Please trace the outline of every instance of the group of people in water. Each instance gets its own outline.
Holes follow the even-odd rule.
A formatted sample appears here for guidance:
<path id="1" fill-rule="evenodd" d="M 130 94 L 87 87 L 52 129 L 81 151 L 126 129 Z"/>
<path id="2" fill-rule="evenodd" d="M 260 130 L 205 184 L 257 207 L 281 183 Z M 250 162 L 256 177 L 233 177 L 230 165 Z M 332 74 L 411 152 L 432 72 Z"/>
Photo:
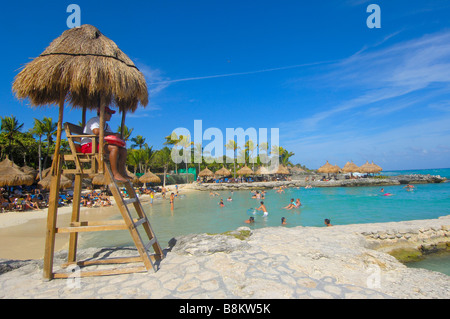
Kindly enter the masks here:
<path id="1" fill-rule="evenodd" d="M 263 217 L 268 217 L 269 213 L 265 204 L 263 200 L 259 201 L 259 207 L 253 208 L 254 209 L 249 209 L 249 213 Z M 297 209 L 301 207 L 302 205 L 300 198 L 295 199 L 291 197 L 289 204 L 281 208 L 288 210 Z M 266 191 L 262 190 L 251 191 L 251 198 L 254 199 L 265 199 Z M 255 223 L 255 217 L 250 215 L 249 219 L 243 221 L 248 224 L 252 224 Z M 220 194 L 211 190 L 209 194 L 209 197 L 220 196 Z M 288 225 L 286 217 L 281 217 L 281 225 Z M 218 203 L 219 207 L 225 207 L 225 203 L 222 197 Z M 330 219 L 325 219 L 324 223 L 327 227 L 332 226 Z M 284 193 L 283 187 L 281 187 L 276 189 L 276 193 Z M 229 202 L 233 201 L 232 196 L 228 196 L 227 201 Z M 231 191 L 231 195 L 233 195 L 233 191 Z"/>

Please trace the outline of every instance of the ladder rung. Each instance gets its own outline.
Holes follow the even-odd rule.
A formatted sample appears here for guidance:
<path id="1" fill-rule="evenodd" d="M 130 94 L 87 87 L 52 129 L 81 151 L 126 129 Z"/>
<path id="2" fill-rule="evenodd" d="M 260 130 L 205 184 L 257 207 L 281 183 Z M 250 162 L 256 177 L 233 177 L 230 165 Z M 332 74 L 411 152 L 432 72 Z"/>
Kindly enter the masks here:
<path id="1" fill-rule="evenodd" d="M 141 225 L 146 222 L 148 222 L 147 217 L 146 219 L 145 217 L 140 219 L 134 223 L 134 226 L 137 227 Z"/>
<path id="2" fill-rule="evenodd" d="M 155 237 L 151 239 L 147 245 L 145 245 L 145 250 L 148 251 L 148 249 L 156 243 L 156 237 Z"/>
<path id="3" fill-rule="evenodd" d="M 123 202 L 125 205 L 129 205 L 129 204 L 137 202 L 137 198 L 136 197 L 134 198 L 124 199 Z"/>

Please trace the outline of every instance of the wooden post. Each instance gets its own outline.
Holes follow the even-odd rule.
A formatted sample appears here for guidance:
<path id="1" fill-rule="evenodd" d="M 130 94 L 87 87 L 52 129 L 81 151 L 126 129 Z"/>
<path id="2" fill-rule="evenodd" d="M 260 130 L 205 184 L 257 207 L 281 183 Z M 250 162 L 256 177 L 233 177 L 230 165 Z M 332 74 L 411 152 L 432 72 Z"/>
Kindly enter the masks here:
<path id="1" fill-rule="evenodd" d="M 82 123 L 81 128 L 82 126 L 83 130 L 86 124 L 86 106 L 83 106 L 82 115 Z"/>
<path id="2" fill-rule="evenodd" d="M 126 112 L 125 110 L 122 110 L 122 114 L 121 129 L 121 138 L 124 139 L 125 124 Z"/>
<path id="3" fill-rule="evenodd" d="M 99 166 L 99 173 L 104 173 L 104 167 L 103 162 L 104 164 L 104 141 L 105 131 L 104 133 L 105 125 L 105 109 L 106 105 L 105 100 L 102 96 L 101 98 L 100 107 L 100 119 L 99 146 L 99 162 L 98 160 Z"/>
<path id="4" fill-rule="evenodd" d="M 74 193 L 72 201 L 72 217 L 71 222 L 79 222 L 80 216 L 80 206 L 82 186 L 82 174 L 76 174 L 74 184 Z M 69 245 L 68 262 L 75 262 L 76 260 L 77 249 L 78 237 L 78 233 L 70 233 L 69 241 Z"/>
<path id="5" fill-rule="evenodd" d="M 43 268 L 44 274 L 43 273 L 44 279 L 50 280 L 53 279 L 53 264 L 55 240 L 58 204 L 62 162 L 60 154 L 60 149 L 63 117 L 65 94 L 61 93 L 59 105 L 59 112 L 57 134 L 54 157 L 53 158 L 51 173 L 52 174 L 49 198 L 48 214 L 47 218 L 46 239 L 44 254 L 44 264 Z"/>

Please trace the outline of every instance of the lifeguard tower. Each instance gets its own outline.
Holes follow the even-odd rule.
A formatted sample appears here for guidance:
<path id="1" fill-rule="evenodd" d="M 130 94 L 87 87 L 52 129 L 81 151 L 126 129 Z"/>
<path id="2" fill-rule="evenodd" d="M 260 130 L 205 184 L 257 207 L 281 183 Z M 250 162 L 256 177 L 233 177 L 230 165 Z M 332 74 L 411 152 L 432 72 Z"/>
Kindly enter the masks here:
<path id="1" fill-rule="evenodd" d="M 117 107 L 122 115 L 122 131 L 124 127 L 127 112 L 134 112 L 140 103 L 144 108 L 148 103 L 148 91 L 144 76 L 133 63 L 117 46 L 113 41 L 106 37 L 96 28 L 90 24 L 67 30 L 61 36 L 54 40 L 42 54 L 26 65 L 16 77 L 12 87 L 18 99 L 29 99 L 32 106 L 59 105 L 59 112 L 56 143 L 51 170 L 52 180 L 50 190 L 44 258 L 44 278 L 48 280 L 55 278 L 68 278 L 72 273 L 54 271 L 54 260 L 55 238 L 57 234 L 70 233 L 67 265 L 75 264 L 83 267 L 80 276 L 108 275 L 157 270 L 157 262 L 163 258 L 163 253 L 131 182 L 118 183 L 113 177 L 104 148 L 105 106 Z M 139 256 L 79 261 L 77 257 L 78 234 L 82 232 L 121 230 L 128 229 L 138 252 Z M 103 173 L 123 218 L 119 220 L 92 221 L 80 220 L 80 204 L 83 176 Z M 58 202 L 61 176 L 64 172 L 74 174 L 74 190 L 71 223 L 66 227 L 57 227 Z M 73 108 L 82 109 L 82 126 L 65 123 L 64 128 L 71 152 L 63 155 L 60 150 L 63 127 L 63 113 L 66 102 Z M 83 134 L 83 127 L 86 123 L 86 109 L 93 110 L 100 110 L 100 131 L 99 136 Z M 81 137 L 91 137 L 93 141 L 92 153 L 80 153 L 79 144 Z M 91 271 L 85 270 L 89 265 L 111 264 L 113 268 Z M 62 170 L 63 161 L 73 161 L 76 169 Z M 129 199 L 124 199 L 118 187 L 125 187 L 129 195 Z M 139 225 L 143 228 L 143 236 L 139 231 Z M 98 153 L 95 146 L 99 145 Z"/>

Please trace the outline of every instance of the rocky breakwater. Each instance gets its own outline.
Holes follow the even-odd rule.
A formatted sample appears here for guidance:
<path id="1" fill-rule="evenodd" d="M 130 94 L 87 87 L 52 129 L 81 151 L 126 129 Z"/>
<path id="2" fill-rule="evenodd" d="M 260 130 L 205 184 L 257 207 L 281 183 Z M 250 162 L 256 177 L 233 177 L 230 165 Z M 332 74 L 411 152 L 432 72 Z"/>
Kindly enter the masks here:
<path id="1" fill-rule="evenodd" d="M 83 277 L 78 280 L 55 280 L 48 282 L 42 281 L 42 261 L 29 261 L 17 268 L 0 275 L 0 298 L 182 298 L 187 299 L 200 298 L 204 299 L 231 298 L 364 298 L 450 298 L 450 277 L 441 273 L 420 269 L 408 268 L 387 252 L 397 247 L 421 245 L 428 243 L 449 243 L 450 216 L 437 219 L 390 223 L 349 225 L 326 227 L 277 227 L 252 230 L 246 226 L 224 234 L 194 234 L 173 239 L 166 251 L 166 257 L 161 261 L 157 272 L 128 274 L 102 277 Z M 118 257 L 137 253 L 134 249 L 110 248 L 81 251 L 80 255 Z M 66 252 L 59 252 L 57 262 L 64 260 Z"/>
<path id="2" fill-rule="evenodd" d="M 210 183 L 192 184 L 190 187 L 197 190 L 210 191 L 231 190 L 250 189 L 248 190 L 267 189 L 271 189 L 281 187 L 304 187 L 308 185 L 315 187 L 348 187 L 371 186 L 387 186 L 392 185 L 415 184 L 438 183 L 446 182 L 447 179 L 439 176 L 427 175 L 401 175 L 397 176 L 387 176 L 371 178 L 346 179 L 341 175 L 337 180 L 333 179 L 326 181 L 321 181 L 317 176 L 313 182 L 310 177 L 308 181 L 305 181 L 305 178 L 294 179 L 290 181 L 271 181 L 263 182 L 241 183 Z"/>

